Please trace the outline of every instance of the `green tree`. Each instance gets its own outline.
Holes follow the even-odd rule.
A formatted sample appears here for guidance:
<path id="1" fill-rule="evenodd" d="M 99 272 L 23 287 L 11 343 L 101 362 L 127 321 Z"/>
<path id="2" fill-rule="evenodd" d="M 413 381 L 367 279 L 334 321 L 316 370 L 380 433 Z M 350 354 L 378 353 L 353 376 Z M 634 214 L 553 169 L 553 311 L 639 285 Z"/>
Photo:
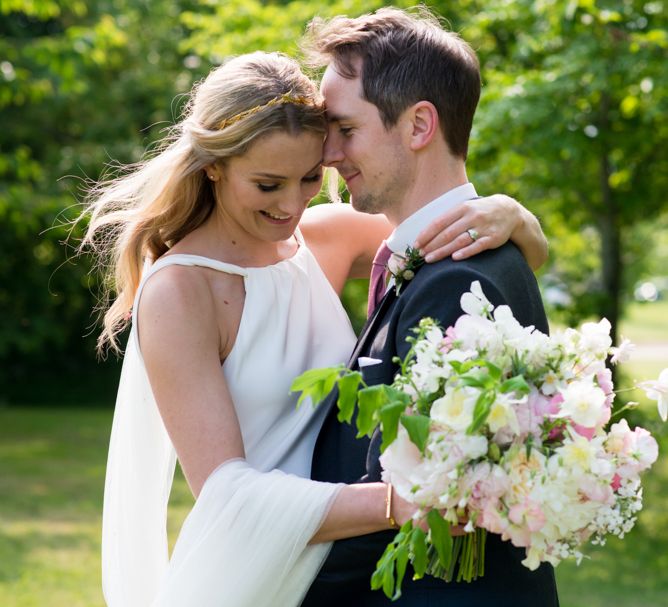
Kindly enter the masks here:
<path id="1" fill-rule="evenodd" d="M 477 46 L 482 59 L 485 90 L 474 136 L 475 164 L 487 182 L 533 202 L 546 213 L 548 230 L 553 230 L 566 250 L 555 249 L 554 270 L 581 284 L 576 300 L 579 314 L 595 312 L 610 319 L 615 337 L 625 290 L 634 277 L 625 275 L 626 264 L 634 260 L 632 243 L 635 227 L 653 220 L 668 208 L 664 192 L 668 183 L 668 105 L 666 63 L 668 43 L 665 14 L 659 1 L 519 0 L 487 6 L 480 2 L 467 2 L 470 17 L 463 34 Z M 598 253 L 598 262 L 593 263 L 592 250 Z M 582 239 L 572 237 L 583 228 Z M 648 254 L 647 246 L 635 256 Z M 569 256 L 567 246 L 577 247 Z"/>
<path id="2" fill-rule="evenodd" d="M 88 259 L 78 258 L 76 265 L 67 263 L 73 249 L 61 246 L 69 231 L 64 224 L 78 214 L 81 191 L 88 179 L 96 180 L 110 159 L 125 163 L 137 160 L 145 148 L 172 119 L 178 108 L 171 103 L 177 91 L 189 88 L 193 77 L 175 43 L 185 32 L 179 21 L 180 10 L 190 9 L 193 3 L 168 1 L 136 2 L 123 0 L 98 2 L 34 0 L 30 2 L 4 1 L 0 5 L 0 107 L 3 128 L 0 132 L 0 229 L 3 234 L 0 246 L 0 308 L 4 311 L 0 327 L 0 399 L 20 395 L 38 382 L 29 381 L 36 374 L 51 370 L 51 377 L 90 369 L 94 358 L 94 334 L 82 341 L 82 335 L 93 333 L 91 315 L 97 287 Z M 77 232 L 72 234 L 71 245 L 76 245 Z"/>

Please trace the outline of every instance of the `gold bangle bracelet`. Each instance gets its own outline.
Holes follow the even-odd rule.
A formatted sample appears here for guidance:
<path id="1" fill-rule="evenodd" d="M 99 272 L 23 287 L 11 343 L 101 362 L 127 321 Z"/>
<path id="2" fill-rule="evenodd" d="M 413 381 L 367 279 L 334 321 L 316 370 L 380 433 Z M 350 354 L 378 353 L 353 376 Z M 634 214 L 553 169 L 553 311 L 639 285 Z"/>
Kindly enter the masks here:
<path id="1" fill-rule="evenodd" d="M 392 515 L 392 502 L 393 486 L 389 483 L 387 484 L 386 503 L 386 512 L 385 514 L 387 522 L 390 527 L 394 529 L 399 529 L 400 527 Z"/>

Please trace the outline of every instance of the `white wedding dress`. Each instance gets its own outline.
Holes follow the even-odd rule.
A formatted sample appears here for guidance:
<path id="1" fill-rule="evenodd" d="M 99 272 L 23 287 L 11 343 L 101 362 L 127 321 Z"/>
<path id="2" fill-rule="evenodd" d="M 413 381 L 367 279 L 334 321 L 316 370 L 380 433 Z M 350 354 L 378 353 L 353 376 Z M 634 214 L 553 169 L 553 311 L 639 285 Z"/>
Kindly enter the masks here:
<path id="1" fill-rule="evenodd" d="M 298 237 L 300 246 L 293 257 L 263 268 L 244 268 L 193 255 L 173 255 L 160 259 L 146 270 L 135 299 L 133 325 L 125 355 L 112 430 L 105 488 L 102 555 L 104 596 L 109 607 L 261 607 L 298 605 L 330 549 L 330 544 L 307 545 L 309 540 L 321 524 L 340 486 L 308 480 L 314 444 L 326 411 L 304 403 L 298 411 L 295 407 L 297 396 L 288 393 L 292 380 L 306 369 L 345 362 L 355 342 L 354 332 L 339 300 L 310 251 Z M 175 465 L 175 453 L 158 412 L 141 357 L 137 335 L 136 305 L 148 278 L 170 264 L 200 266 L 243 276 L 246 297 L 236 342 L 222 369 L 235 402 L 247 458 L 225 461 L 208 478 L 181 531 L 171 559 L 167 560 L 166 511 Z"/>

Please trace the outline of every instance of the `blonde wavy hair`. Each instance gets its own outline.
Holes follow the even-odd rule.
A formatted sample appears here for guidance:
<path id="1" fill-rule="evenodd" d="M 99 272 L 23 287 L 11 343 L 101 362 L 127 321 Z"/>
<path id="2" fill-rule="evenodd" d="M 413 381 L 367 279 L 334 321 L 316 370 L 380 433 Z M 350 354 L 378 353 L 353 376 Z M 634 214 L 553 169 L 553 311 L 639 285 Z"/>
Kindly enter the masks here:
<path id="1" fill-rule="evenodd" d="M 326 128 L 323 104 L 316 85 L 304 74 L 296 61 L 282 54 L 257 52 L 231 59 L 211 72 L 207 78 L 193 88 L 181 119 L 158 144 L 152 156 L 126 168 L 121 176 L 101 181 L 88 192 L 83 217 L 91 218 L 79 250 L 93 253 L 104 278 L 100 310 L 103 314 L 103 328 L 97 343 L 99 353 L 103 354 L 108 347 L 119 353 L 118 335 L 129 323 L 134 299 L 145 260 L 155 261 L 186 235 L 202 224 L 214 210 L 216 202 L 212 183 L 207 179 L 204 168 L 212 163 L 243 155 L 258 138 L 273 131 L 286 131 L 292 135 L 311 130 L 325 136 Z"/>

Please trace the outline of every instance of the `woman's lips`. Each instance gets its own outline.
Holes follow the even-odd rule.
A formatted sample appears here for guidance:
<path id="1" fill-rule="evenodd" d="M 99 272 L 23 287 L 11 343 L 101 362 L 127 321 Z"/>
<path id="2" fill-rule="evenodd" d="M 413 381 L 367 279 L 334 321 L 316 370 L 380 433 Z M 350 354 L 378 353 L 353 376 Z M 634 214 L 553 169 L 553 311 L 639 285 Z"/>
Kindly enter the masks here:
<path id="1" fill-rule="evenodd" d="M 291 216 L 283 217 L 274 215 L 266 211 L 260 211 L 260 214 L 270 223 L 277 225 L 284 225 L 289 223 L 294 218 Z"/>

